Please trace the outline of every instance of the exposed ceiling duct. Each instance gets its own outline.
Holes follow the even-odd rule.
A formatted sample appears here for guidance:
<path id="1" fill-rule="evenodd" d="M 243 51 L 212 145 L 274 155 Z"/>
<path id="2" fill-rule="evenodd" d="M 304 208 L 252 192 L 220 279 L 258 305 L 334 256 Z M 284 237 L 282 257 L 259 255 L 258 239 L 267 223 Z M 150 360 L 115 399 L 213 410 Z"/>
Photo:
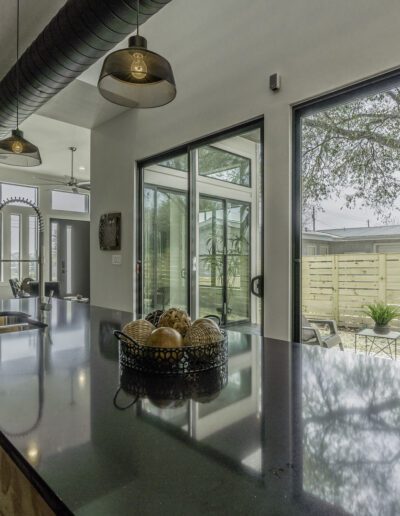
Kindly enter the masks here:
<path id="1" fill-rule="evenodd" d="M 19 120 L 24 120 L 70 83 L 117 44 L 133 32 L 136 27 L 136 0 L 68 0 L 56 15 L 19 59 Z M 17 111 L 16 65 L 15 64 L 0 82 L 0 135 L 6 135 L 16 125 Z M 139 23 L 143 23 L 171 0 L 141 0 Z"/>

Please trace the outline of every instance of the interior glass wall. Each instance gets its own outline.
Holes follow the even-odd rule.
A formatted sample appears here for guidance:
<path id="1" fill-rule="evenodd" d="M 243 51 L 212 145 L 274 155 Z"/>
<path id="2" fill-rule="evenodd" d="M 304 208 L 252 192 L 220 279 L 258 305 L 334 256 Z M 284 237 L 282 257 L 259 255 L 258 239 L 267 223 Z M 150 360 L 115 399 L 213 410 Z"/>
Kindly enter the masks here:
<path id="1" fill-rule="evenodd" d="M 142 221 L 143 225 L 142 240 L 143 245 L 142 264 L 142 272 L 143 312 L 147 313 L 156 309 L 165 309 L 172 306 L 188 310 L 189 306 L 188 279 L 188 265 L 189 251 L 188 228 L 188 167 L 186 154 L 163 162 L 157 163 L 143 170 L 143 204 Z"/>
<path id="2" fill-rule="evenodd" d="M 189 145 L 154 161 L 150 160 L 142 165 L 140 178 L 141 234 L 138 252 L 138 264 L 140 292 L 138 303 L 138 313 L 147 313 L 154 309 L 165 309 L 172 306 L 181 307 L 188 310 L 193 318 L 213 314 L 218 315 L 224 324 L 245 324 L 260 332 L 262 317 L 262 141 L 262 124 L 258 122 L 239 129 Z"/>

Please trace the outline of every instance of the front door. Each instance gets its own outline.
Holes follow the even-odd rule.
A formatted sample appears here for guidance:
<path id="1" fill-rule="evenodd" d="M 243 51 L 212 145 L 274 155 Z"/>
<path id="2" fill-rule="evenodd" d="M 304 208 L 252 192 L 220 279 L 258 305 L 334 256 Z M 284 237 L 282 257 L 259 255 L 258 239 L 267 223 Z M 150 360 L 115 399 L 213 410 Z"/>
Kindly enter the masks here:
<path id="1" fill-rule="evenodd" d="M 50 239 L 51 280 L 59 282 L 60 288 L 60 297 L 81 295 L 84 297 L 90 297 L 90 223 L 87 221 L 81 221 L 58 219 L 51 219 L 50 230 L 51 234 Z"/>

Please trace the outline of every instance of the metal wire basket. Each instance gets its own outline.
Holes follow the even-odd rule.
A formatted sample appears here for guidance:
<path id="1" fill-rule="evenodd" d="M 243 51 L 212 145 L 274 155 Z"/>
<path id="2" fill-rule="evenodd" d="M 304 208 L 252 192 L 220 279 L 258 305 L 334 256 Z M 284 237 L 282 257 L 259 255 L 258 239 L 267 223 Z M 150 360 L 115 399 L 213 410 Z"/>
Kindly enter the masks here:
<path id="1" fill-rule="evenodd" d="M 228 355 L 228 348 L 227 337 L 224 331 L 221 330 L 222 337 L 219 341 L 203 345 L 185 346 L 174 348 L 156 347 L 141 345 L 136 342 L 130 337 L 119 331 L 114 331 L 114 334 L 120 343 L 120 364 L 142 372 L 155 374 L 172 375 L 204 371 L 224 365 L 226 363 Z"/>
<path id="2" fill-rule="evenodd" d="M 146 398 L 157 401 L 162 401 L 165 406 L 172 404 L 190 399 L 203 403 L 209 402 L 217 397 L 222 389 L 226 386 L 228 378 L 228 364 L 223 365 L 206 371 L 190 373 L 183 375 L 170 376 L 149 374 L 136 371 L 128 367 L 120 365 L 120 386 L 114 396 L 114 404 L 119 410 L 124 410 L 136 403 L 139 399 Z M 123 391 L 134 398 L 127 404 L 122 404 L 119 398 L 119 393 Z"/>

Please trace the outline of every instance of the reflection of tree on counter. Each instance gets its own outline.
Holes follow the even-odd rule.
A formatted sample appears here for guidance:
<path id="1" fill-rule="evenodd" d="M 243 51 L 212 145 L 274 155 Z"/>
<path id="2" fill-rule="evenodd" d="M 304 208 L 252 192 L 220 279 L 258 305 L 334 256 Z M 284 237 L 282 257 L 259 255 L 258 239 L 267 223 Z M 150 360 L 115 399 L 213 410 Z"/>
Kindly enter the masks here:
<path id="1" fill-rule="evenodd" d="M 386 509 L 390 506 L 393 514 L 400 513 L 400 489 L 399 485 L 400 463 L 400 367 L 385 360 L 374 359 L 366 360 L 358 357 L 352 362 L 346 362 L 336 354 L 318 353 L 305 349 L 303 359 L 304 373 L 303 377 L 304 471 L 304 489 L 309 492 L 331 503 L 337 503 L 353 514 L 389 514 Z M 376 489 L 379 484 L 379 497 L 370 496 Z"/>

